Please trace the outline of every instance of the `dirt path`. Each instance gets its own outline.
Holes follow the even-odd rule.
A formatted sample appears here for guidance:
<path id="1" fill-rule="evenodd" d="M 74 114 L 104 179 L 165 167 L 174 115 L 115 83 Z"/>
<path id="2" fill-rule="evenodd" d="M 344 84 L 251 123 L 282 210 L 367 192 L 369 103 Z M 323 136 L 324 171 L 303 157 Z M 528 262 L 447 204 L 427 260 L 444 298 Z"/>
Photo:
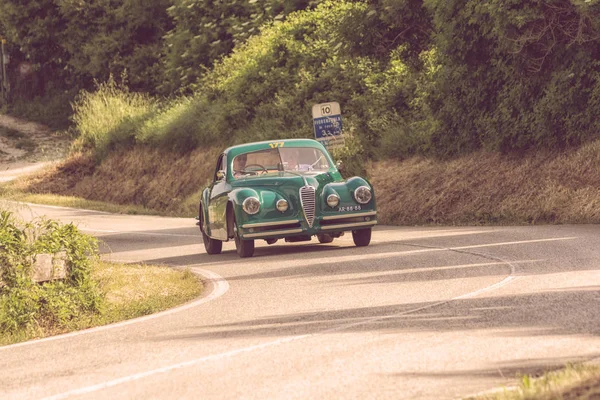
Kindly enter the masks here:
<path id="1" fill-rule="evenodd" d="M 41 168 L 54 161 L 64 158 L 69 150 L 70 140 L 66 137 L 51 131 L 48 127 L 9 116 L 0 114 L 0 182 L 5 182 L 14 179 L 20 175 L 30 173 Z"/>

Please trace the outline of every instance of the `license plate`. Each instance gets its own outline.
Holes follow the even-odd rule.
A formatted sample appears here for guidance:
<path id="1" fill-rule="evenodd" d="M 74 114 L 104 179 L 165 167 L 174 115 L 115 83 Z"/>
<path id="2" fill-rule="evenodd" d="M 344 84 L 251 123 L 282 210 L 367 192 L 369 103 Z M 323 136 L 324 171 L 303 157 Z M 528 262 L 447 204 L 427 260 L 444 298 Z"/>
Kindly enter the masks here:
<path id="1" fill-rule="evenodd" d="M 338 208 L 338 211 L 341 212 L 348 212 L 355 211 L 359 211 L 363 208 L 359 205 L 354 205 L 356 206 L 342 206 Z"/>

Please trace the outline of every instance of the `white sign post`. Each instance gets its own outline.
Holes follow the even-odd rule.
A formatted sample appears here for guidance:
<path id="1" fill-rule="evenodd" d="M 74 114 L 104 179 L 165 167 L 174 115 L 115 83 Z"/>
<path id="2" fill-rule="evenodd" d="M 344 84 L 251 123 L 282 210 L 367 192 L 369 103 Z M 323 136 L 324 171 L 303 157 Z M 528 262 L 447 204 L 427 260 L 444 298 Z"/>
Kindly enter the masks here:
<path id="1" fill-rule="evenodd" d="M 340 105 L 336 102 L 328 102 L 330 103 L 315 104 L 312 109 L 313 123 L 316 140 L 322 143 L 326 148 L 330 149 L 342 147 L 344 146 L 344 138 L 342 128 L 342 122 Z"/>

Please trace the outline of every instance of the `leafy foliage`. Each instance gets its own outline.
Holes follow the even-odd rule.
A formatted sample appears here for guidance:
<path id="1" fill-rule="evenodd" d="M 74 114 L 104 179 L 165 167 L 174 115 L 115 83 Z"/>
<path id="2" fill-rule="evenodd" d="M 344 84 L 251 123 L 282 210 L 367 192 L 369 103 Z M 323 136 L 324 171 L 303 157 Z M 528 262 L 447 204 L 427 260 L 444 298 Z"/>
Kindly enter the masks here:
<path id="1" fill-rule="evenodd" d="M 166 57 L 165 69 L 166 79 L 161 86 L 162 92 L 167 93 L 180 90 L 189 94 L 193 90 L 198 89 L 198 79 L 211 69 L 215 61 L 229 54 L 236 45 L 242 43 L 252 36 L 258 34 L 260 29 L 264 24 L 281 21 L 291 12 L 312 7 L 320 2 L 320 0 L 175 0 L 167 10 L 174 23 L 174 27 L 165 35 Z"/>
<path id="2" fill-rule="evenodd" d="M 439 66 L 430 89 L 423 96 L 430 109 L 428 117 L 436 122 L 431 124 L 432 145 L 439 154 L 455 154 L 483 147 L 505 151 L 520 150 L 543 146 L 553 148 L 576 145 L 597 134 L 600 127 L 594 116 L 598 111 L 599 74 L 600 4 L 595 1 L 561 0 L 543 1 L 538 0 L 518 1 L 491 0 L 483 3 L 475 0 L 440 1 L 428 0 L 424 2 L 432 14 L 436 32 L 435 43 Z"/>
<path id="3" fill-rule="evenodd" d="M 92 277 L 92 258 L 97 255 L 97 245 L 94 238 L 81 234 L 73 224 L 62 225 L 53 220 L 39 219 L 27 224 L 19 224 L 11 213 L 0 210 L 0 279 L 4 285 L 0 287 L 0 332 L 14 332 L 20 329 L 33 329 L 37 326 L 64 327 L 74 318 L 85 312 L 98 312 L 102 306 L 102 297 Z M 39 285 L 32 281 L 31 272 L 34 261 L 38 254 L 55 254 L 64 251 L 67 255 L 67 280 Z"/>
<path id="4" fill-rule="evenodd" d="M 288 137 L 312 137 L 310 110 L 313 104 L 334 99 L 344 105 L 345 125 L 352 128 L 365 155 L 373 155 L 382 134 L 397 134 L 399 125 L 403 136 L 404 118 L 411 107 L 410 98 L 415 88 L 410 68 L 402 61 L 402 55 L 406 48 L 399 46 L 383 61 L 368 52 L 379 39 L 369 27 L 380 17 L 366 3 L 346 1 L 325 1 L 314 9 L 290 14 L 284 22 L 264 28 L 261 33 L 236 47 L 230 56 L 217 63 L 201 82 L 202 90 L 192 96 L 182 98 L 167 105 L 147 120 L 136 135 L 137 142 L 159 144 L 186 150 L 216 142 L 227 143 Z M 416 144 L 405 148 L 417 149 Z"/>
<path id="5" fill-rule="evenodd" d="M 451 156 L 482 148 L 510 152 L 543 147 L 557 149 L 580 144 L 598 136 L 600 103 L 600 0 L 338 0 L 159 0 L 144 3 L 137 0 L 104 0 L 96 2 L 45 0 L 32 4 L 9 0 L 0 4 L 0 29 L 25 57 L 70 87 L 90 89 L 93 78 L 103 82 L 126 71 L 126 87 L 99 86 L 98 93 L 84 92 L 75 103 L 75 122 L 85 144 L 104 154 L 115 143 L 149 143 L 186 151 L 209 144 L 276 138 L 312 136 L 310 109 L 315 102 L 338 101 L 342 106 L 344 121 L 360 144 L 364 157 L 405 157 L 415 153 Z M 155 100 L 135 92 L 167 94 L 168 101 Z"/>
<path id="6" fill-rule="evenodd" d="M 136 0 L 102 0 L 93 2 L 48 0 L 25 2 L 14 0 L 5 0 L 0 3 L 0 22 L 10 43 L 18 47 L 17 58 L 31 62 L 37 70 L 41 71 L 42 77 L 60 89 L 76 87 L 90 88 L 94 79 L 105 81 L 112 74 L 119 76 L 125 71 L 129 74 L 131 87 L 135 89 L 151 90 L 160 83 L 162 70 L 158 61 L 162 53 L 162 37 L 172 26 L 166 10 L 172 0 L 158 0 L 147 2 Z"/>

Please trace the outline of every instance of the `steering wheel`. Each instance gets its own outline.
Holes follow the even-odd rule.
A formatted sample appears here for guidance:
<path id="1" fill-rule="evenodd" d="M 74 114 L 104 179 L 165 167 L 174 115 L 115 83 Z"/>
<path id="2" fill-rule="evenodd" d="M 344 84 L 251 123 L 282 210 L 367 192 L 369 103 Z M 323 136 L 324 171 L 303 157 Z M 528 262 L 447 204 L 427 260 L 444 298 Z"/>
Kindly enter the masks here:
<path id="1" fill-rule="evenodd" d="M 253 174 L 255 175 L 259 172 L 261 172 L 263 174 L 267 174 L 268 172 L 268 171 L 263 165 L 259 164 L 247 164 L 242 172 L 247 173 Z M 248 171 L 247 168 L 252 166 L 257 167 L 258 167 L 262 170 L 260 171 Z"/>

